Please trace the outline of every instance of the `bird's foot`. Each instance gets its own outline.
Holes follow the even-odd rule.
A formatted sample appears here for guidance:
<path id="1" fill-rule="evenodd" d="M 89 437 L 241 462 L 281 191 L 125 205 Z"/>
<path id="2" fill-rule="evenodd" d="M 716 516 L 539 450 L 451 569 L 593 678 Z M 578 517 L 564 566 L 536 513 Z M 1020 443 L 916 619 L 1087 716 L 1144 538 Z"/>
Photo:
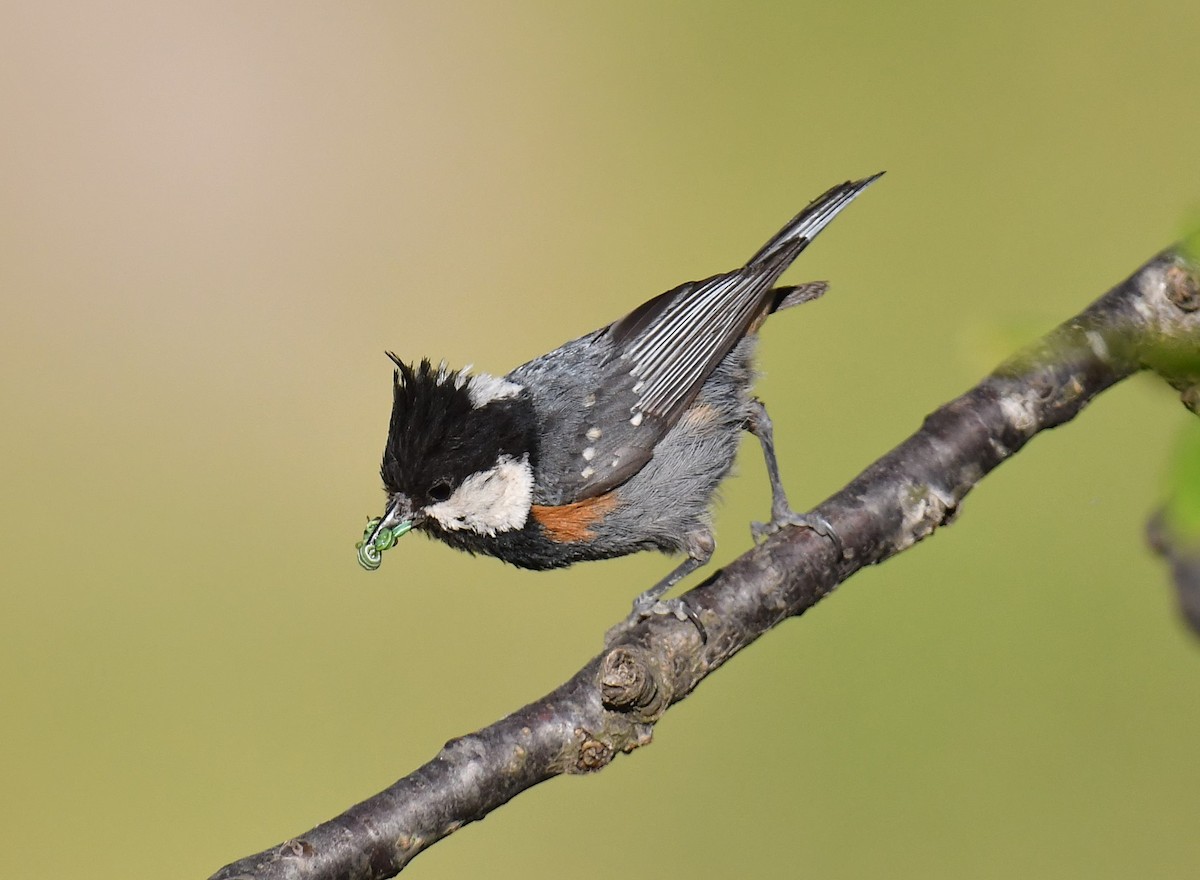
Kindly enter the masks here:
<path id="1" fill-rule="evenodd" d="M 844 543 L 832 525 L 826 518 L 818 514 L 799 514 L 786 507 L 778 510 L 773 510 L 771 521 L 767 523 L 755 522 L 751 524 L 752 535 L 755 543 L 760 543 L 786 526 L 793 526 L 807 528 L 828 539 L 833 543 L 839 558 L 844 557 Z"/>
<path id="2" fill-rule="evenodd" d="M 606 634 L 606 644 L 610 645 L 638 624 L 655 616 L 672 616 L 681 621 L 689 621 L 696 627 L 702 642 L 707 642 L 707 631 L 696 613 L 682 597 L 661 599 L 661 592 L 652 589 L 638 596 L 634 601 L 631 612 L 627 618 L 614 626 Z"/>

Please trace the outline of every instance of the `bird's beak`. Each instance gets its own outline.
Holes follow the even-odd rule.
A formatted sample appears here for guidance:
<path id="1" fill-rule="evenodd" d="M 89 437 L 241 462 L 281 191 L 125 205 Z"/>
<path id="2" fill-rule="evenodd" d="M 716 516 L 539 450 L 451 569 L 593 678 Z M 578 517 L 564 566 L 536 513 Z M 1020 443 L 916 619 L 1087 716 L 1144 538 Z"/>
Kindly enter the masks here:
<path id="1" fill-rule="evenodd" d="M 383 517 L 373 519 L 369 521 L 362 541 L 357 544 L 359 564 L 365 569 L 374 571 L 381 565 L 381 554 L 412 528 L 414 524 L 411 500 L 403 495 L 395 495 L 391 499 Z"/>

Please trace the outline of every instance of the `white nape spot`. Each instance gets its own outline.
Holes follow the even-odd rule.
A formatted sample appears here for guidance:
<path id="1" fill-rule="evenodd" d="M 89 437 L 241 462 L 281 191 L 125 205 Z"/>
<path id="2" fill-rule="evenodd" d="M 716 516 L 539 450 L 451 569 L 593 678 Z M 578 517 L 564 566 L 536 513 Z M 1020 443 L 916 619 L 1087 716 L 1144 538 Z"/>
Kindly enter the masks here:
<path id="1" fill-rule="evenodd" d="M 521 527 L 525 524 L 532 504 L 533 473 L 526 454 L 519 459 L 504 454 L 493 468 L 473 474 L 465 479 L 447 500 L 425 508 L 425 513 L 434 519 L 445 529 L 454 531 L 467 530 L 490 536 Z"/>
<path id="2" fill-rule="evenodd" d="M 494 377 L 485 373 L 481 373 L 469 378 L 467 385 L 467 390 L 474 408 L 479 409 L 494 401 L 516 397 L 523 390 L 522 386 L 501 377 Z"/>
<path id="3" fill-rule="evenodd" d="M 587 466 L 582 470 L 580 474 L 582 478 L 587 479 L 594 475 L 595 471 L 593 467 Z"/>
<path id="4" fill-rule="evenodd" d="M 597 427 L 591 427 L 586 433 L 587 439 L 593 441 L 598 440 L 602 435 L 602 431 Z"/>
<path id="5" fill-rule="evenodd" d="M 596 403 L 596 395 L 593 393 L 589 393 L 584 399 L 584 407 L 593 407 Z"/>
<path id="6" fill-rule="evenodd" d="M 1106 363 L 1109 359 L 1109 352 L 1107 344 L 1103 336 L 1099 333 L 1095 331 L 1086 331 L 1085 336 L 1091 349 L 1097 358 Z"/>
<path id="7" fill-rule="evenodd" d="M 592 447 L 588 447 L 583 450 L 582 455 L 585 461 L 591 461 L 595 456 L 596 450 Z"/>
<path id="8" fill-rule="evenodd" d="M 630 422 L 634 427 L 640 426 L 643 420 L 643 414 L 640 410 L 631 417 Z"/>

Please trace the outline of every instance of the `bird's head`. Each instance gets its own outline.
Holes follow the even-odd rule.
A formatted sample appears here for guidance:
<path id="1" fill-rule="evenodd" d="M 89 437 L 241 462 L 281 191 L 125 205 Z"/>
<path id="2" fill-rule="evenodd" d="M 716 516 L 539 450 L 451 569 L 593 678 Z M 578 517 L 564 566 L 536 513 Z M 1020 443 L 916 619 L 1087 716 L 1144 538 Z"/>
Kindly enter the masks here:
<path id="1" fill-rule="evenodd" d="M 380 472 L 387 498 L 384 516 L 370 521 L 358 552 L 359 562 L 370 571 L 379 567 L 381 553 L 412 528 L 492 535 L 523 527 L 531 509 L 536 451 L 537 418 L 526 389 L 508 379 L 448 369 L 444 362 L 435 368 L 427 359 L 410 366 L 389 352 L 394 365 L 393 408 Z"/>

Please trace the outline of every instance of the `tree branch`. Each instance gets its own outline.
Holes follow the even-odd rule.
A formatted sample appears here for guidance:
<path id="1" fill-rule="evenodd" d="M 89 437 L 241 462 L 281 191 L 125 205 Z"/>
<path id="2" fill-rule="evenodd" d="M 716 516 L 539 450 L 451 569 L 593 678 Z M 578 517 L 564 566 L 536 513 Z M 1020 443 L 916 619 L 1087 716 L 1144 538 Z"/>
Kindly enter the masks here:
<path id="1" fill-rule="evenodd" d="M 833 543 L 805 529 L 784 529 L 688 593 L 687 600 L 708 631 L 704 642 L 693 623 L 657 617 L 615 634 L 608 648 L 555 691 L 488 727 L 448 743 L 434 759 L 380 793 L 299 837 L 223 868 L 211 880 L 372 880 L 394 876 L 416 855 L 465 824 L 481 818 L 526 789 L 559 774 L 599 771 L 616 755 L 649 743 L 654 722 L 729 658 L 786 618 L 801 614 L 862 567 L 887 560 L 950 522 L 968 491 L 1039 432 L 1069 422 L 1094 396 L 1140 369 L 1154 369 L 1188 397 L 1200 384 L 1200 277 L 1179 252 L 1167 250 L 1085 310 L 1009 360 L 972 389 L 927 417 L 922 428 L 816 509 L 840 533 L 846 553 L 838 559 Z"/>

